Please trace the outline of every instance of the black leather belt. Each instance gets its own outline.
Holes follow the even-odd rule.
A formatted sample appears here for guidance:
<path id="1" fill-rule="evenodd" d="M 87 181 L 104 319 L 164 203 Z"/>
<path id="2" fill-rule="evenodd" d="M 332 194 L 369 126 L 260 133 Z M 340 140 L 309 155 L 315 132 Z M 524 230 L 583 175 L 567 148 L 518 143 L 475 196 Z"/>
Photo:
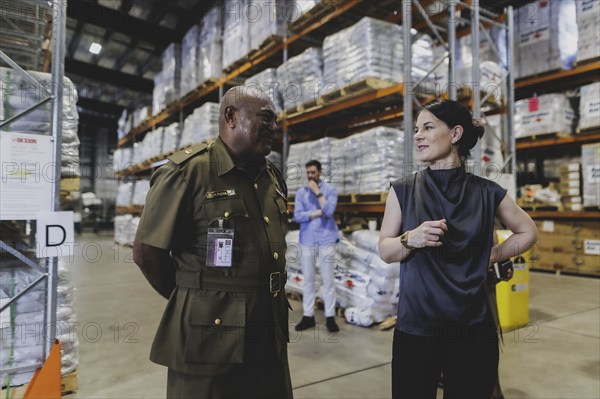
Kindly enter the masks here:
<path id="1" fill-rule="evenodd" d="M 287 271 L 270 273 L 269 279 L 231 277 L 223 276 L 206 275 L 201 272 L 181 271 L 177 271 L 176 276 L 176 285 L 181 287 L 197 289 L 238 292 L 261 292 L 265 290 L 275 296 L 284 289 L 287 279 Z"/>

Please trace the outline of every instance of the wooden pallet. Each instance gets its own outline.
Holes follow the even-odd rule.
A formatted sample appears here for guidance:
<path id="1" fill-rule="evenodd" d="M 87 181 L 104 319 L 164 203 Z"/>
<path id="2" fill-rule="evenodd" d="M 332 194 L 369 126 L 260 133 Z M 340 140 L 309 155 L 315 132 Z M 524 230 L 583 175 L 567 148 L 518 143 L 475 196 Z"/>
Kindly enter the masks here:
<path id="1" fill-rule="evenodd" d="M 63 395 L 77 392 L 78 388 L 78 375 L 76 370 L 62 377 L 61 382 L 61 391 Z"/>
<path id="2" fill-rule="evenodd" d="M 353 204 L 364 203 L 384 203 L 387 199 L 388 192 L 381 193 L 356 194 L 338 194 L 338 203 L 342 204 L 349 204 L 349 203 Z"/>
<path id="3" fill-rule="evenodd" d="M 562 205 L 560 206 L 554 206 L 546 204 L 536 203 L 527 203 L 522 201 L 518 201 L 518 204 L 523 210 L 532 212 L 543 211 L 561 212 L 563 209 Z"/>
<path id="4" fill-rule="evenodd" d="M 517 141 L 529 141 L 539 139 L 563 138 L 573 136 L 569 133 L 560 131 L 559 132 L 555 132 L 536 134 L 523 137 L 519 137 L 518 136 Z"/>
<path id="5" fill-rule="evenodd" d="M 352 194 L 352 203 L 382 203 L 386 202 L 388 193 L 386 191 L 381 193 L 359 194 Z"/>
<path id="6" fill-rule="evenodd" d="M 600 57 L 594 57 L 592 58 L 576 61 L 575 60 L 574 67 L 578 67 L 583 65 L 592 64 L 600 61 Z"/>
<path id="7" fill-rule="evenodd" d="M 303 104 L 297 104 L 294 108 L 286 110 L 284 113 L 284 118 L 293 118 L 307 112 L 311 112 L 322 107 L 323 104 L 320 98 Z"/>
<path id="8" fill-rule="evenodd" d="M 591 127 L 584 129 L 579 129 L 579 127 L 576 131 L 576 134 L 579 135 L 583 136 L 589 134 L 596 134 L 600 133 L 600 126 L 594 126 L 596 127 Z"/>
<path id="9" fill-rule="evenodd" d="M 330 104 L 368 93 L 389 87 L 395 84 L 393 82 L 372 77 L 369 77 L 362 80 L 321 95 L 321 100 L 323 104 Z"/>

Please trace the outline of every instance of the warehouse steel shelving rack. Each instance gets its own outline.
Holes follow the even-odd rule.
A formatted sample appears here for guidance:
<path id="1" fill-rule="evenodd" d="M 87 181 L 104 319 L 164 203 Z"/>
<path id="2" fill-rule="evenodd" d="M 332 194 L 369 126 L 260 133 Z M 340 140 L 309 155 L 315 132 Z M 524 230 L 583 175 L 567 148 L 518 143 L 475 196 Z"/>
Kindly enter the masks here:
<path id="1" fill-rule="evenodd" d="M 44 99 L 33 105 L 27 110 L 0 123 L 0 128 L 11 123 L 43 105 L 51 101 L 51 113 L 52 157 L 54 164 L 60 165 L 61 156 L 63 106 L 62 92 L 64 72 L 64 58 L 66 19 L 60 16 L 66 15 L 66 0 L 52 0 L 52 2 L 36 1 L 23 1 L 19 10 L 20 26 L 12 26 L 13 36 L 25 40 L 34 40 L 39 44 L 49 40 L 46 36 L 48 22 L 45 18 L 52 15 L 50 49 L 52 83 L 50 88 L 39 83 L 16 62 L 13 58 L 24 58 L 24 67 L 34 69 L 45 69 L 50 59 L 39 52 L 25 48 L 7 46 L 6 50 L 13 54 L 12 58 L 5 53 L 4 42 L 0 48 L 0 58 L 18 74 L 37 88 L 39 93 L 44 95 Z M 57 279 L 58 257 L 47 258 L 46 267 L 40 265 L 3 241 L 0 241 L 0 252 L 4 258 L 7 253 L 26 265 L 40 272 L 39 277 L 20 291 L 1 306 L 0 312 L 4 313 L 30 290 L 45 281 L 46 293 L 45 319 L 42 327 L 43 349 L 43 359 L 47 358 L 57 336 L 56 314 L 57 310 Z M 60 178 L 55 178 L 51 190 L 51 208 L 47 211 L 59 211 Z M 5 369 L 2 371 L 10 374 L 34 370 L 42 366 L 42 362 L 23 366 Z M 34 15 L 28 15 L 27 10 L 33 10 Z M 3 9 L 3 13 L 12 11 Z M 0 272 L 2 272 L 2 264 L 0 264 Z"/>
<path id="2" fill-rule="evenodd" d="M 507 65 L 502 81 L 506 95 L 500 108 L 482 109 L 486 97 L 475 94 L 480 88 L 475 84 L 467 98 L 460 97 L 472 110 L 474 117 L 481 118 L 496 114 L 503 114 L 503 136 L 496 134 L 502 143 L 506 162 L 501 169 L 516 178 L 516 153 L 524 149 L 567 144 L 570 140 L 586 142 L 597 140 L 596 136 L 571 137 L 557 142 L 516 142 L 513 127 L 515 100 L 536 91 L 542 83 L 555 87 L 562 82 L 591 82 L 600 70 L 600 61 L 574 69 L 537 77 L 521 79 L 515 83 L 510 69 L 514 52 L 514 11 L 511 4 L 519 6 L 524 4 L 507 1 L 502 14 L 497 14 L 480 7 L 480 0 L 413 1 L 409 0 L 380 1 L 374 9 L 366 0 L 325 0 L 288 27 L 288 36 L 281 39 L 270 38 L 260 49 L 253 51 L 226 71 L 219 79 L 203 83 L 179 101 L 169 105 L 161 112 L 132 130 L 119 141 L 119 146 L 129 145 L 142 138 L 144 134 L 162 123 L 183 120 L 183 114 L 206 101 L 218 101 L 227 87 L 240 83 L 242 79 L 269 67 L 276 66 L 311 45 L 319 45 L 325 36 L 351 25 L 366 15 L 396 23 L 402 23 L 405 41 L 411 37 L 410 28 L 429 33 L 448 50 L 449 73 L 448 93 L 441 94 L 448 98 L 457 98 L 455 54 L 457 39 L 470 33 L 473 37 L 472 44 L 477 43 L 479 34 L 487 34 L 484 28 L 501 25 L 506 31 L 508 56 L 503 64 Z M 431 98 L 415 97 L 403 82 L 373 90 L 292 114 L 283 113 L 280 118 L 282 134 L 280 145 L 285 160 L 289 144 L 329 136 L 345 135 L 371 127 L 404 121 L 404 131 L 411 131 L 413 111 Z M 384 212 L 384 203 L 357 203 L 338 204 L 338 212 L 368 214 Z M 121 174 L 146 173 L 163 164 L 165 160 L 133 167 Z M 552 218 L 584 218 L 600 216 L 598 212 L 577 213 L 555 212 Z M 477 82 L 479 77 L 478 46 L 472 46 L 473 58 L 473 81 Z M 427 14 L 424 9 L 434 4 L 446 4 L 439 11 Z M 405 159 L 412 162 L 411 141 L 407 140 Z M 479 144 L 474 152 L 474 159 L 481 159 Z M 409 68 L 405 68 L 404 82 L 410 81 Z M 541 214 L 532 211 L 532 217 L 546 217 L 547 213 Z M 405 51 L 405 65 L 409 65 L 409 51 Z M 481 173 L 481 166 L 476 164 L 474 172 Z M 459 16 L 463 10 L 466 17 Z"/>

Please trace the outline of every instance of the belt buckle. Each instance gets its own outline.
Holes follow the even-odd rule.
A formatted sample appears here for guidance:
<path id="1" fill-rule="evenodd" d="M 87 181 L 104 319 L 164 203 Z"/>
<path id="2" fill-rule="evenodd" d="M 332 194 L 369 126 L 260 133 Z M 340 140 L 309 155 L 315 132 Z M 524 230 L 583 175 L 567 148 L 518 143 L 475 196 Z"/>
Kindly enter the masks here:
<path id="1" fill-rule="evenodd" d="M 270 272 L 269 284 L 269 288 L 271 295 L 272 293 L 275 298 L 277 296 L 281 289 L 281 282 L 280 278 L 281 274 L 280 272 L 272 272 L 271 274 Z"/>

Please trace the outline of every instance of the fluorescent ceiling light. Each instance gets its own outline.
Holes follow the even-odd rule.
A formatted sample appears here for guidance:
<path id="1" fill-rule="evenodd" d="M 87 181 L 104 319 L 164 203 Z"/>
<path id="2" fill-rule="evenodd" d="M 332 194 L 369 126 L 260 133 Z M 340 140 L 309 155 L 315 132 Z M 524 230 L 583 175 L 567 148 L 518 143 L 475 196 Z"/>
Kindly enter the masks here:
<path id="1" fill-rule="evenodd" d="M 99 54 L 102 48 L 102 47 L 99 43 L 93 42 L 95 43 L 92 43 L 89 49 L 89 52 L 95 54 Z"/>

